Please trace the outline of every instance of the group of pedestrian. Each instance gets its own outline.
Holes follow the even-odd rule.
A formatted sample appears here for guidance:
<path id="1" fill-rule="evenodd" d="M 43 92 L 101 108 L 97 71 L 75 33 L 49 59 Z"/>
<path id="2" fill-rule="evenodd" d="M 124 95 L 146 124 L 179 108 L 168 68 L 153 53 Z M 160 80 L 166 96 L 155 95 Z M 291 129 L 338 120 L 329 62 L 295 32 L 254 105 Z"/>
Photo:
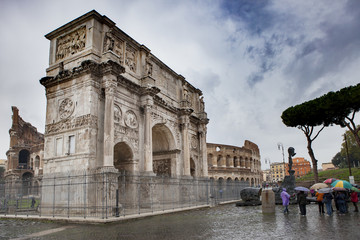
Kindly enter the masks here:
<path id="1" fill-rule="evenodd" d="M 359 193 L 354 191 L 349 192 L 351 193 L 340 191 L 335 191 L 331 193 L 323 193 L 315 192 L 311 196 L 315 196 L 318 206 L 320 214 L 325 214 L 324 205 L 326 208 L 326 212 L 330 217 L 333 213 L 332 200 L 334 199 L 336 209 L 340 214 L 344 214 L 348 212 L 348 204 L 347 204 L 349 197 L 355 208 L 354 212 L 358 212 L 358 208 L 357 204 L 359 197 Z M 306 216 L 307 194 L 308 193 L 300 190 L 297 194 L 297 202 L 299 206 L 301 216 Z M 291 196 L 287 193 L 286 188 L 284 188 L 280 195 L 282 199 L 282 201 L 284 208 L 283 213 L 289 213 L 288 207 L 290 202 L 290 198 L 295 196 L 295 194 Z"/>

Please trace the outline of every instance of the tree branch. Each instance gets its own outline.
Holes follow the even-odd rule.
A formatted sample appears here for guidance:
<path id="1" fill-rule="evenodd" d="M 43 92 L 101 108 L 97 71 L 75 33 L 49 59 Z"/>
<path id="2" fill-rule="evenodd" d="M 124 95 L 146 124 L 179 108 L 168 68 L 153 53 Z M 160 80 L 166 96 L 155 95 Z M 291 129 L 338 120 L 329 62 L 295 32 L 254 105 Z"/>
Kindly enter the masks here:
<path id="1" fill-rule="evenodd" d="M 325 127 L 324 124 L 322 127 L 317 133 L 312 140 L 313 141 L 317 138 L 320 133 Z"/>

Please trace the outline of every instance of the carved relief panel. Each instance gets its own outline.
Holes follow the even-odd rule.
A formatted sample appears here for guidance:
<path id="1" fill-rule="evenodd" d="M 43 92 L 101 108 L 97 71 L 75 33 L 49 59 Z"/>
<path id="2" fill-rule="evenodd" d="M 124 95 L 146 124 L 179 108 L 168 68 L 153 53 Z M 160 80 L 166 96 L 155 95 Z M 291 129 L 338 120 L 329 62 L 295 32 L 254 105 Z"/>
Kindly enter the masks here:
<path id="1" fill-rule="evenodd" d="M 197 136 L 194 135 L 192 136 L 190 141 L 191 147 L 193 150 L 197 150 L 198 148 L 198 140 Z"/>
<path id="2" fill-rule="evenodd" d="M 158 176 L 171 176 L 171 160 L 169 159 L 165 159 L 163 160 L 154 160 L 153 163 L 153 169 L 154 173 Z"/>
<path id="3" fill-rule="evenodd" d="M 151 63 L 147 62 L 146 63 L 146 73 L 144 73 L 148 76 L 152 76 L 153 69 L 153 65 Z"/>
<path id="4" fill-rule="evenodd" d="M 130 127 L 131 128 L 136 128 L 138 127 L 138 123 L 136 115 L 133 111 L 129 110 L 125 113 L 125 122 L 126 126 Z"/>
<path id="5" fill-rule="evenodd" d="M 114 126 L 115 138 L 116 142 L 124 141 L 129 143 L 133 146 L 135 151 L 138 151 L 139 147 L 139 133 L 138 128 L 139 124 L 137 118 L 138 120 L 136 113 L 131 110 L 127 110 L 123 115 L 122 112 L 124 112 L 119 106 L 115 104 L 114 111 Z"/>
<path id="6" fill-rule="evenodd" d="M 75 117 L 70 117 L 62 120 L 56 123 L 51 124 L 47 124 L 45 127 L 45 133 L 48 134 L 57 133 L 70 130 L 81 127 L 88 127 L 97 128 L 97 117 L 89 114 L 81 116 L 74 118 Z"/>
<path id="7" fill-rule="evenodd" d="M 122 117 L 122 113 L 121 110 L 119 106 L 115 105 L 114 108 L 114 120 L 115 124 L 118 123 L 120 123 Z"/>
<path id="8" fill-rule="evenodd" d="M 136 72 L 137 66 L 137 59 L 136 50 L 130 46 L 126 46 L 125 61 L 125 65 L 128 66 L 131 71 Z"/>
<path id="9" fill-rule="evenodd" d="M 104 52 L 111 51 L 118 55 L 120 58 L 120 64 L 123 64 L 124 52 L 124 41 L 116 37 L 112 34 L 109 32 L 107 33 L 106 33 L 104 41 L 104 46 L 103 50 Z"/>
<path id="10" fill-rule="evenodd" d="M 75 105 L 73 101 L 69 98 L 65 98 L 60 104 L 59 109 L 59 115 L 60 119 L 65 119 L 71 116 L 74 111 Z"/>
<path id="11" fill-rule="evenodd" d="M 81 51 L 85 48 L 86 42 L 86 28 L 87 27 L 83 26 L 76 30 L 64 36 L 60 37 L 57 39 L 56 52 L 56 61 L 60 60 L 72 55 Z"/>

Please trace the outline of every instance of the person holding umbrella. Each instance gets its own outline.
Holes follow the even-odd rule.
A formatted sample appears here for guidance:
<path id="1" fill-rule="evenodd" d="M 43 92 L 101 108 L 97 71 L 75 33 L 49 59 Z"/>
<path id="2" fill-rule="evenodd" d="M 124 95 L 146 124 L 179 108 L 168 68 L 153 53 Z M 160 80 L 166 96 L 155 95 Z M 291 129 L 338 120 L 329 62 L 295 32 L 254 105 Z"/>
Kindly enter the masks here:
<path id="1" fill-rule="evenodd" d="M 355 208 L 354 212 L 358 212 L 357 201 L 358 203 L 358 193 L 354 190 L 351 191 L 351 195 L 350 198 L 351 196 L 351 201 L 353 204 Z"/>
<path id="2" fill-rule="evenodd" d="M 305 191 L 300 191 L 297 196 L 299 206 L 300 210 L 300 214 L 303 216 L 306 216 L 306 207 L 307 201 L 306 196 L 304 192 Z"/>
<path id="3" fill-rule="evenodd" d="M 283 190 L 280 195 L 282 199 L 283 207 L 284 205 L 284 211 L 282 212 L 286 213 L 289 213 L 288 207 L 290 198 L 290 195 L 286 192 L 286 188 L 283 188 Z"/>
<path id="4" fill-rule="evenodd" d="M 331 193 L 329 192 L 328 192 L 324 194 L 323 199 L 323 203 L 324 203 L 326 207 L 327 213 L 330 216 L 332 216 L 333 209 L 332 208 L 332 201 L 333 197 Z"/>
<path id="5" fill-rule="evenodd" d="M 317 194 L 315 194 L 319 209 L 319 213 L 322 214 L 326 213 L 324 211 L 324 205 L 323 201 L 322 203 L 323 199 L 325 193 L 317 192 L 315 193 Z"/>

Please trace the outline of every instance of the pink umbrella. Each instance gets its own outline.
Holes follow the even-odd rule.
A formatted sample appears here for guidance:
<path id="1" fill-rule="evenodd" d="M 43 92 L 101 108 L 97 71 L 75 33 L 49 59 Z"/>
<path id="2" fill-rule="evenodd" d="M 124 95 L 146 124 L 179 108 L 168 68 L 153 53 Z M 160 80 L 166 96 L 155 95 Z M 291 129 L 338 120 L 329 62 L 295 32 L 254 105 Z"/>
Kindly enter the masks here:
<path id="1" fill-rule="evenodd" d="M 323 182 L 329 184 L 330 184 L 337 180 L 338 179 L 332 178 L 328 178 L 330 179 L 327 179 Z"/>

